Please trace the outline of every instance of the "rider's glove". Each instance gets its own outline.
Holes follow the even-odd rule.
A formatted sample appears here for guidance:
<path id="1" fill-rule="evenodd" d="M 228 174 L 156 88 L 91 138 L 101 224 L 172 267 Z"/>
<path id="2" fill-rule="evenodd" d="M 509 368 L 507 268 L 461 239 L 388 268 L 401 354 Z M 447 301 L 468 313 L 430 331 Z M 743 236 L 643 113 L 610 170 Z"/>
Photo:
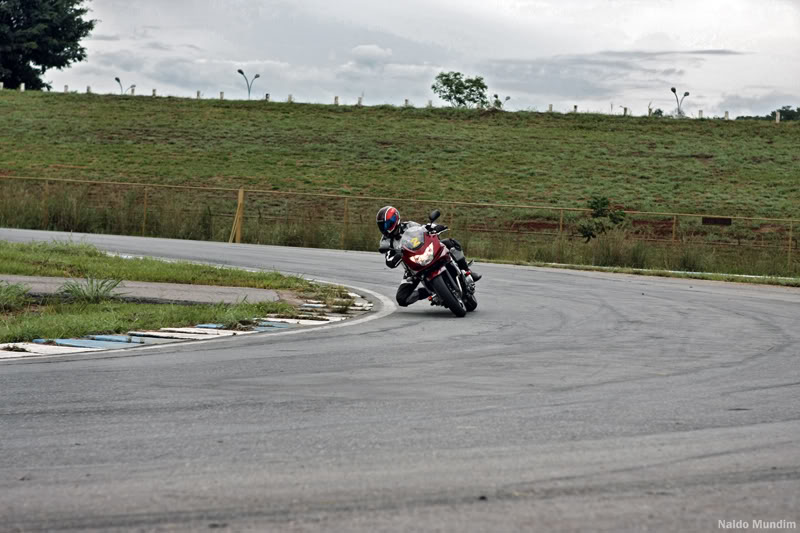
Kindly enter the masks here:
<path id="1" fill-rule="evenodd" d="M 402 255 L 399 251 L 395 250 L 391 250 L 386 252 L 385 261 L 386 265 L 390 268 L 395 268 L 399 265 L 402 260 Z"/>

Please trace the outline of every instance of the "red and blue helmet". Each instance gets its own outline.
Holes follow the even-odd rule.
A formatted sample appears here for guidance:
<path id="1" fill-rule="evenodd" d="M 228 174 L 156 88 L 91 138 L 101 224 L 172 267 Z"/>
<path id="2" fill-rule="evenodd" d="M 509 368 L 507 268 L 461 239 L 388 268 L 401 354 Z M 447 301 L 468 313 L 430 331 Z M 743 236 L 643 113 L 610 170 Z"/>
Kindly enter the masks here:
<path id="1" fill-rule="evenodd" d="M 378 227 L 382 234 L 387 235 L 387 236 L 393 234 L 399 226 L 400 222 L 400 215 L 397 209 L 391 206 L 385 206 L 378 211 L 376 219 Z"/>

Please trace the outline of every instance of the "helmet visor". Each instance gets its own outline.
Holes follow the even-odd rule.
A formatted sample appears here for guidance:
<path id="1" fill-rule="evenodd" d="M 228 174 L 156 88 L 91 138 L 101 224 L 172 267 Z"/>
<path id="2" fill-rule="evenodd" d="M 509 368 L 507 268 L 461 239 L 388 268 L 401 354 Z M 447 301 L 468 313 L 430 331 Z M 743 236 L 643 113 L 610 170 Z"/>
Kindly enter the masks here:
<path id="1" fill-rule="evenodd" d="M 390 209 L 386 214 L 386 218 L 380 225 L 382 233 L 390 233 L 396 228 L 399 221 L 399 215 L 396 209 Z"/>

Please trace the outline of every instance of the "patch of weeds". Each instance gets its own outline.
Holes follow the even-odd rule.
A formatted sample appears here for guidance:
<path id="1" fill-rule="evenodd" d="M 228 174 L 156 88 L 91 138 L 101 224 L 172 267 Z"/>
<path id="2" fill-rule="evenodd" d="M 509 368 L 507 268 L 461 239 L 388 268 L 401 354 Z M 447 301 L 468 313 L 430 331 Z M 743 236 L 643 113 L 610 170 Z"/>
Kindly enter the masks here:
<path id="1" fill-rule="evenodd" d="M 76 280 L 70 280 L 64 283 L 57 293 L 70 302 L 91 303 L 100 303 L 118 297 L 113 291 L 118 287 L 122 280 L 118 279 L 96 279 L 91 277 L 87 277 L 84 283 Z"/>
<path id="2" fill-rule="evenodd" d="M 29 288 L 21 284 L 13 284 L 0 281 L 0 311 L 5 313 L 18 311 L 24 308 L 30 304 L 31 300 L 28 294 Z"/>

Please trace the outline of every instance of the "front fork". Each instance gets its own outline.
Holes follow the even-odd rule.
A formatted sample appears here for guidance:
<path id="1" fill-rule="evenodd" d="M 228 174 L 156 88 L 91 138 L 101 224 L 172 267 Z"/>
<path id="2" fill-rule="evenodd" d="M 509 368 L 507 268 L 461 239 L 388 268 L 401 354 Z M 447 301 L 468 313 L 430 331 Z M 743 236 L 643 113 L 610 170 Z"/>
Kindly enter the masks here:
<path id="1" fill-rule="evenodd" d="M 445 266 L 446 271 L 457 286 L 463 297 L 464 293 L 474 293 L 475 289 L 475 283 L 472 279 L 471 275 L 466 275 L 460 268 L 454 259 L 451 259 Z M 432 305 L 442 306 L 443 304 L 433 288 L 427 276 L 423 276 L 421 281 L 431 295 L 429 299 Z M 437 275 L 444 275 L 443 271 Z"/>

